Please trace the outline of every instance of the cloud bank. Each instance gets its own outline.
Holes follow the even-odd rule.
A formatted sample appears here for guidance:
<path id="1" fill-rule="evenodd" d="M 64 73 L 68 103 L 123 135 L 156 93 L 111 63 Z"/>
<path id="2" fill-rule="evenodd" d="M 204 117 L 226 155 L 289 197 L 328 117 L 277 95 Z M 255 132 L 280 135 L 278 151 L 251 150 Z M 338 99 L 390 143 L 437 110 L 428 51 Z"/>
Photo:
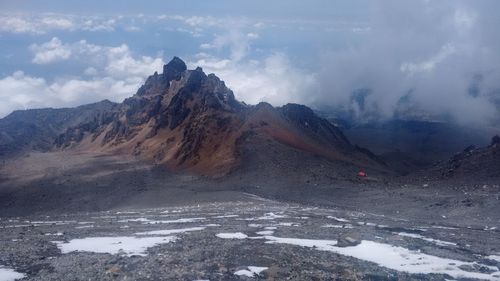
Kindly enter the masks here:
<path id="1" fill-rule="evenodd" d="M 500 77 L 500 37 L 494 27 L 500 25 L 500 19 L 491 12 L 500 6 L 497 2 L 486 1 L 378 1 L 371 15 L 371 28 L 361 42 L 351 48 L 323 53 L 319 81 L 321 88 L 317 103 L 350 108 L 360 118 L 380 117 L 390 118 L 404 105 L 436 117 L 450 118 L 461 123 L 478 124 L 486 124 L 499 118 Z M 362 110 L 355 94 L 365 90 Z"/>
<path id="2" fill-rule="evenodd" d="M 40 77 L 34 77 L 26 74 L 22 71 L 17 71 L 0 80 L 0 115 L 4 116 L 14 109 L 21 109 L 47 107 L 54 107 L 75 106 L 107 99 L 118 102 L 133 94 L 144 81 L 147 76 L 162 69 L 164 62 L 161 57 L 135 56 L 126 44 L 118 46 L 103 46 L 91 44 L 83 40 L 73 43 L 65 43 L 55 37 L 48 42 L 38 45 L 31 45 L 30 49 L 33 53 L 32 63 L 47 65 L 67 60 L 83 60 L 87 66 L 82 77 L 61 77 L 52 82 Z"/>
<path id="3" fill-rule="evenodd" d="M 160 69 L 164 61 L 175 55 L 183 57 L 191 67 L 202 66 L 206 72 L 214 72 L 233 89 L 237 98 L 251 104 L 266 101 L 278 106 L 290 102 L 303 103 L 317 108 L 349 113 L 359 120 L 377 120 L 395 117 L 440 120 L 451 120 L 470 125 L 491 125 L 500 120 L 500 36 L 498 32 L 500 2 L 492 0 L 475 1 L 459 0 L 415 0 L 402 2 L 397 0 L 369 1 L 322 1 L 320 5 L 295 1 L 281 10 L 270 11 L 267 17 L 261 17 L 251 9 L 222 13 L 217 5 L 196 16 L 190 9 L 178 14 L 145 14 L 86 16 L 54 14 L 35 14 L 27 16 L 0 15 L 0 37 L 5 38 L 29 38 L 29 43 L 19 47 L 25 49 L 29 57 L 28 64 L 54 72 L 55 79 L 41 74 L 36 75 L 28 68 L 9 68 L 0 79 L 1 116 L 14 108 L 76 105 L 106 98 L 117 101 L 133 94 L 145 77 Z M 64 74 L 64 67 L 72 67 L 72 76 Z M 11 57 L 7 58 L 1 61 L 5 66 Z M 240 6 L 234 3 L 232 10 Z"/>

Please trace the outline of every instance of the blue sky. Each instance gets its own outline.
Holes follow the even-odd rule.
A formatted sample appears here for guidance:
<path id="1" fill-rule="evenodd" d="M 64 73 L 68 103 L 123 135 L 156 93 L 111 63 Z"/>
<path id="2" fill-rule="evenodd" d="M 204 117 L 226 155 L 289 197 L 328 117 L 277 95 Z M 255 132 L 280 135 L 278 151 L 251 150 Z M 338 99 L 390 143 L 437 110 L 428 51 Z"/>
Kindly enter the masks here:
<path id="1" fill-rule="evenodd" d="M 291 101 L 317 107 L 347 108 L 360 118 L 389 118 L 402 109 L 409 110 L 420 116 L 446 116 L 463 123 L 487 123 L 498 119 L 500 79 L 500 37 L 496 29 L 500 22 L 496 12 L 500 6 L 497 1 L 446 1 L 414 0 L 405 2 L 393 0 L 357 1 L 230 1 L 226 0 L 204 1 L 61 1 L 2 1 L 0 6 L 0 116 L 4 116 L 14 109 L 73 106 L 105 99 L 120 101 L 133 94 L 147 76 L 156 71 L 174 55 L 183 58 L 190 67 L 201 66 L 207 72 L 214 72 L 234 90 L 236 97 L 248 103 L 266 101 L 278 106 Z M 353 93 L 362 90 L 367 93 L 363 107 L 353 98 Z"/>

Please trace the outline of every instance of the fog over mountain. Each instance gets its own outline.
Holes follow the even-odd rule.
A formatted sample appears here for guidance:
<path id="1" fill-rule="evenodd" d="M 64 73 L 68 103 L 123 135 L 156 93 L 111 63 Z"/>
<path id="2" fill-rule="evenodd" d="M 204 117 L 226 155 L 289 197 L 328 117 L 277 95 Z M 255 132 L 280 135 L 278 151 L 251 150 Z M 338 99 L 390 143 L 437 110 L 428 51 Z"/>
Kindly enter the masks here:
<path id="1" fill-rule="evenodd" d="M 0 115 L 5 116 L 14 109 L 73 106 L 105 99 L 119 102 L 133 93 L 150 73 L 161 70 L 161 66 L 173 55 L 183 56 L 191 68 L 202 66 L 206 73 L 216 72 L 234 92 L 237 98 L 251 104 L 266 101 L 277 106 L 292 102 L 302 103 L 316 108 L 347 111 L 358 120 L 386 120 L 405 112 L 406 117 L 429 120 L 451 120 L 468 125 L 490 125 L 499 119 L 500 81 L 498 52 L 500 41 L 496 29 L 500 21 L 495 12 L 500 4 L 494 1 L 394 1 L 316 1 L 311 4 L 293 1 L 270 3 L 259 1 L 253 4 L 220 2 L 200 3 L 192 0 L 188 6 L 178 1 L 162 2 L 158 0 L 143 6 L 129 0 L 123 7 L 113 7 L 93 1 L 72 5 L 56 0 L 46 6 L 33 1 L 18 3 L 1 1 L 0 36 L 11 43 L 0 43 L 2 53 L 0 71 Z"/>

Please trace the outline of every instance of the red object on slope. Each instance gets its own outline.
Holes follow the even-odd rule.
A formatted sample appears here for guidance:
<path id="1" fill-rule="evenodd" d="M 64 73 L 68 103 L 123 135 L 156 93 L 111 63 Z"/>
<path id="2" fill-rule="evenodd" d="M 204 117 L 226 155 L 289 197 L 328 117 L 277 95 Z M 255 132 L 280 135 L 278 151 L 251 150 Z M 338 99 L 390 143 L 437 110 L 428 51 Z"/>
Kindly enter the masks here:
<path id="1" fill-rule="evenodd" d="M 367 174 L 363 171 L 359 171 L 358 174 L 359 177 L 367 177 Z"/>

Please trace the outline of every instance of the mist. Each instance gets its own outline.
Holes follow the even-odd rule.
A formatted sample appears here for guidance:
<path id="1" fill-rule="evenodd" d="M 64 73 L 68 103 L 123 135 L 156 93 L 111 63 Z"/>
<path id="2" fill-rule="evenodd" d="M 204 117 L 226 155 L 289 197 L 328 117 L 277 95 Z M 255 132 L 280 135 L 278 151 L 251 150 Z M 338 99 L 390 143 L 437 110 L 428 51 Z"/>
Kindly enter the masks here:
<path id="1" fill-rule="evenodd" d="M 499 35 L 496 27 L 500 26 L 500 19 L 495 13 L 500 7 L 500 3 L 491 1 L 378 1 L 371 12 L 369 27 L 361 43 L 343 50 L 333 50 L 322 53 L 318 81 L 320 90 L 314 102 L 317 106 L 343 107 L 360 119 L 388 119 L 402 113 L 410 116 L 431 119 L 450 119 L 459 123 L 469 125 L 488 125 L 499 119 L 500 78 L 499 71 L 500 61 L 498 53 L 500 46 Z M 360 91 L 364 92 L 361 102 L 356 96 Z"/>

